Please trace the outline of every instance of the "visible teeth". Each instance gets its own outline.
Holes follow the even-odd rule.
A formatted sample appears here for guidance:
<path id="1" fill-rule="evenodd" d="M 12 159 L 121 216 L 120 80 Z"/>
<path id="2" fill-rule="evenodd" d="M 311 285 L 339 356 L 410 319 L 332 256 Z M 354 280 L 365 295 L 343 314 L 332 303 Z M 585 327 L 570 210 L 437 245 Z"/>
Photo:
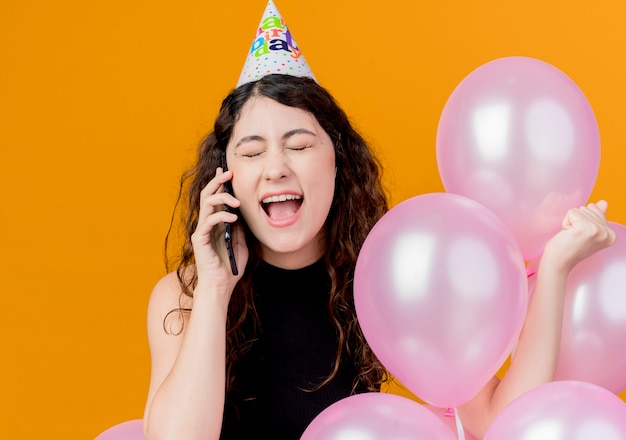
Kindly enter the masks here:
<path id="1" fill-rule="evenodd" d="M 268 197 L 262 200 L 262 203 L 266 204 L 268 203 L 279 202 L 283 202 L 287 200 L 297 200 L 302 198 L 302 197 L 298 195 L 288 194 L 283 194 L 281 195 L 277 195 Z"/>

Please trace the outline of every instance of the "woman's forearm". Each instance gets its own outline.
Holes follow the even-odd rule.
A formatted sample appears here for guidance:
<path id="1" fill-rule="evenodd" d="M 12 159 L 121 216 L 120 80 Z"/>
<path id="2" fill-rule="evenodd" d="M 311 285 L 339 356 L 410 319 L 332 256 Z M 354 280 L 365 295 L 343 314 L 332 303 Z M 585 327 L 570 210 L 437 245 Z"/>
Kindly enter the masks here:
<path id="1" fill-rule="evenodd" d="M 536 386 L 553 380 L 557 365 L 561 339 L 561 335 L 565 289 L 569 270 L 558 267 L 549 260 L 543 259 L 537 272 L 535 288 L 530 301 L 526 319 L 509 367 L 505 375 L 492 395 L 489 412 L 496 415 L 509 403 L 517 397 Z"/>
<path id="2" fill-rule="evenodd" d="M 458 409 L 466 429 L 478 438 L 482 438 L 492 422 L 507 404 L 536 386 L 553 380 L 557 364 L 560 342 L 565 288 L 568 270 L 556 270 L 549 261 L 544 261 L 537 271 L 535 288 L 529 306 L 526 319 L 509 366 L 501 381 L 494 377 L 476 397 Z"/>
<path id="3" fill-rule="evenodd" d="M 184 333 L 178 336 L 167 335 L 167 337 L 183 338 L 173 366 L 155 393 L 146 412 L 146 433 L 149 439 L 219 439 L 223 415 L 225 388 L 225 344 L 226 312 L 222 302 L 215 295 L 205 294 L 195 294 L 193 309 L 185 325 Z"/>

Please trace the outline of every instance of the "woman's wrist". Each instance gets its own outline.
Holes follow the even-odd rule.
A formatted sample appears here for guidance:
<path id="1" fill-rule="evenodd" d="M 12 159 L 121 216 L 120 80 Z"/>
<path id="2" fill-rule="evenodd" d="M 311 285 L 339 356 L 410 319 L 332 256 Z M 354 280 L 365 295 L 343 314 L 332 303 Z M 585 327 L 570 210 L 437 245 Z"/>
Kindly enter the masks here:
<path id="1" fill-rule="evenodd" d="M 212 284 L 199 282 L 194 289 L 194 308 L 202 304 L 208 305 L 212 307 L 218 307 L 223 311 L 225 317 L 232 292 L 227 286 L 219 286 Z"/>
<path id="2" fill-rule="evenodd" d="M 556 245 L 552 246 L 551 247 L 552 241 L 549 241 L 545 247 L 539 263 L 539 271 L 547 272 L 545 270 L 567 277 L 569 273 L 577 263 L 577 261 L 573 261 L 572 257 L 568 257 L 568 252 L 564 249 Z"/>

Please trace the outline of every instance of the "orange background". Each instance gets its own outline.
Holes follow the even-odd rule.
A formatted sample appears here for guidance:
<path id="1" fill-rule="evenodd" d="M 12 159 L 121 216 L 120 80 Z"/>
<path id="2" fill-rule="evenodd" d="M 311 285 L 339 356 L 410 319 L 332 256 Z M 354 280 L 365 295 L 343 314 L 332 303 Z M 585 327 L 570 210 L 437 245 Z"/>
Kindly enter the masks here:
<path id="1" fill-rule="evenodd" d="M 141 416 L 149 377 L 149 358 L 145 329 L 145 310 L 152 286 L 163 273 L 162 247 L 177 189 L 178 176 L 189 163 L 199 139 L 209 129 L 222 98 L 234 86 L 265 4 L 263 0 L 217 2 L 212 0 L 153 1 L 3 0 L 0 4 L 0 217 L 2 285 L 0 388 L 0 438 L 92 438 L 110 426 Z M 626 35 L 623 31 L 626 3 L 620 0 L 598 2 L 542 0 L 503 2 L 499 0 L 390 1 L 277 0 L 277 5 L 322 85 L 330 90 L 381 154 L 394 203 L 418 194 L 443 190 L 435 158 L 435 137 L 439 115 L 453 88 L 476 67 L 501 56 L 522 55 L 542 59 L 566 72 L 584 92 L 595 110 L 602 137 L 601 169 L 592 197 L 610 200 L 609 219 L 626 225 L 625 172 Z"/>

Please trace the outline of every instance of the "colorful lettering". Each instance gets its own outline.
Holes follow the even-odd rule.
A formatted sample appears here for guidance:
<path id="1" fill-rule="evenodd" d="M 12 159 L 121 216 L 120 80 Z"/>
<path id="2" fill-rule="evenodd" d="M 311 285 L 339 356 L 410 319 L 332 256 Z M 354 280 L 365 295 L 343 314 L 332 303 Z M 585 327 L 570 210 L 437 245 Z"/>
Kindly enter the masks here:
<path id="1" fill-rule="evenodd" d="M 290 58 L 297 59 L 302 55 L 296 43 L 287 27 L 282 19 L 271 15 L 263 20 L 257 32 L 257 38 L 251 46 L 250 53 L 254 53 L 255 57 L 260 57 L 268 54 L 270 50 L 275 51 L 285 51 L 290 53 Z"/>
<path id="2" fill-rule="evenodd" d="M 263 20 L 263 21 L 261 25 L 261 29 L 266 30 L 274 28 L 284 29 L 284 26 L 283 21 L 274 16 L 270 16 Z"/>
<path id="3" fill-rule="evenodd" d="M 268 54 L 269 52 L 268 44 L 261 39 L 260 40 L 264 42 L 263 43 L 262 46 L 257 49 L 255 53 L 254 52 L 255 57 L 259 57 Z"/>
<path id="4" fill-rule="evenodd" d="M 265 41 L 264 38 L 257 38 L 253 43 L 250 50 L 250 53 L 254 52 L 264 45 Z"/>
<path id="5" fill-rule="evenodd" d="M 286 51 L 291 52 L 291 51 L 286 41 L 278 39 L 274 39 L 270 41 L 270 45 L 269 48 L 271 50 L 282 50 Z"/>

